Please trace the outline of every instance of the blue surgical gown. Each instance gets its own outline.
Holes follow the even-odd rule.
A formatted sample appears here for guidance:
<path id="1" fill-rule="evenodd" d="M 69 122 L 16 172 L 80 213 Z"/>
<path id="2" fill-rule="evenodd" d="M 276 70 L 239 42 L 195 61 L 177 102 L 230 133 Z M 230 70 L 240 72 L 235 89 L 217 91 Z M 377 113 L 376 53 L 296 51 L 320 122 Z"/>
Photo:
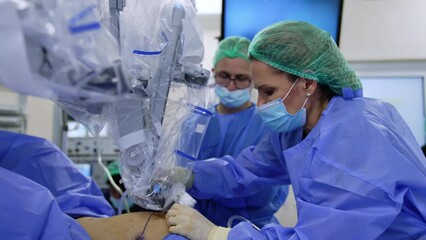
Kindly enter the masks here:
<path id="1" fill-rule="evenodd" d="M 22 181 L 22 184 L 36 183 L 46 188 L 54 198 L 54 202 L 64 214 L 74 219 L 87 216 L 94 217 L 106 217 L 114 215 L 114 211 L 103 196 L 102 192 L 92 179 L 84 176 L 74 167 L 70 159 L 65 155 L 54 145 L 48 141 L 43 139 L 22 134 L 0 131 L 0 168 L 6 169 L 19 175 L 29 181 Z M 28 207 L 27 211 L 38 212 L 40 215 L 49 214 L 42 212 L 50 209 L 38 208 L 36 203 Z M 0 198 L 0 203 L 3 207 L 10 203 L 8 199 Z M 16 194 L 16 197 L 21 197 L 23 201 L 28 199 L 27 195 L 23 194 Z M 29 192 L 28 195 L 32 194 L 30 186 L 22 186 L 22 188 L 27 188 Z M 21 217 L 25 220 L 25 214 Z M 12 209 L 16 207 L 10 205 Z"/>
<path id="2" fill-rule="evenodd" d="M 254 104 L 249 108 L 233 114 L 221 114 L 216 111 L 216 106 L 209 109 L 213 114 L 211 118 L 201 145 L 198 159 L 206 159 L 216 157 L 221 157 L 227 155 L 235 157 L 244 149 L 256 144 L 270 131 L 263 123 L 259 116 L 255 114 L 255 106 Z M 211 221 L 217 225 L 226 227 L 228 219 L 234 215 L 241 215 L 260 227 L 273 222 L 278 223 L 273 214 L 281 207 L 285 200 L 288 192 L 288 186 L 271 186 L 258 192 L 254 192 L 249 196 L 238 198 L 229 198 L 215 197 L 211 199 L 201 197 L 197 198 L 197 203 L 194 208 L 196 209 Z M 235 220 L 234 224 L 239 222 Z M 220 191 L 220 188 L 216 190 Z"/>
<path id="3" fill-rule="evenodd" d="M 228 239 L 238 240 L 243 239 L 318 239 L 426 239 L 426 160 L 416 140 L 405 122 L 393 106 L 378 100 L 360 97 L 354 98 L 337 96 L 332 98 L 316 125 L 306 137 L 302 140 L 302 128 L 289 133 L 271 134 L 267 136 L 256 146 L 245 150 L 235 159 L 229 156 L 194 163 L 194 185 L 189 191 L 192 195 L 203 198 L 220 197 L 247 196 L 262 189 L 266 186 L 291 183 L 294 191 L 298 214 L 298 222 L 293 229 L 274 224 L 268 224 L 258 232 L 247 223 L 239 224 L 231 230 Z"/>
<path id="4" fill-rule="evenodd" d="M 0 239 L 12 239 L 16 240 L 33 239 L 49 240 L 54 239 L 68 240 L 75 239 L 82 240 L 91 238 L 78 222 L 63 212 L 48 189 L 20 175 L 0 167 L 0 191 L 3 193 L 0 199 Z"/>

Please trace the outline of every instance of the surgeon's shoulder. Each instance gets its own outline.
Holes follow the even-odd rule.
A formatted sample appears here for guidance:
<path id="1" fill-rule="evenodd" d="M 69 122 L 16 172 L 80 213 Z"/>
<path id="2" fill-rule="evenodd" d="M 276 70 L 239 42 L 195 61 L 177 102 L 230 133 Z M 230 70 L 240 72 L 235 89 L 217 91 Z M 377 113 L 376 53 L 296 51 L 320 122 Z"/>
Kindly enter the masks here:
<path id="1" fill-rule="evenodd" d="M 387 102 L 376 99 L 370 98 L 362 98 L 357 102 L 359 106 L 359 116 L 358 120 L 364 123 L 366 127 L 369 127 L 377 129 L 379 125 L 381 129 L 389 129 L 398 128 L 398 124 L 401 128 L 401 125 L 406 125 L 403 119 L 395 107 L 391 104 Z"/>
<path id="2" fill-rule="evenodd" d="M 16 141 L 16 139 L 20 138 L 23 134 L 12 132 L 1 130 L 0 131 L 0 138 L 1 142 L 12 142 Z"/>
<path id="3" fill-rule="evenodd" d="M 14 146 L 15 147 L 21 147 L 42 148 L 57 149 L 57 147 L 50 141 L 44 138 L 39 137 L 25 134 L 17 134 L 16 136 L 16 140 Z"/>
<path id="4" fill-rule="evenodd" d="M 26 149 L 41 148 L 45 147 L 54 148 L 56 147 L 52 143 L 47 140 L 42 138 L 29 135 L 20 133 L 5 131 L 0 130 L 0 141 L 3 150 L 9 148 L 13 149 L 15 151 L 19 149 L 25 148 Z"/>
<path id="5" fill-rule="evenodd" d="M 360 121 L 369 121 L 375 118 L 378 120 L 381 119 L 385 119 L 398 113 L 394 106 L 389 103 L 377 99 L 362 97 L 358 98 L 346 100 L 342 98 L 338 98 L 334 99 L 330 103 L 331 107 L 325 111 L 324 117 L 327 119 L 331 118 L 335 121 L 343 122 Z"/>
<path id="6" fill-rule="evenodd" d="M 335 136 L 358 136 L 376 134 L 384 135 L 396 128 L 397 125 L 404 125 L 404 121 L 395 108 L 390 103 L 375 99 L 362 97 L 349 100 L 345 100 L 340 98 L 333 102 L 331 106 L 324 115 L 321 121 L 321 134 L 323 136 L 329 133 Z"/>

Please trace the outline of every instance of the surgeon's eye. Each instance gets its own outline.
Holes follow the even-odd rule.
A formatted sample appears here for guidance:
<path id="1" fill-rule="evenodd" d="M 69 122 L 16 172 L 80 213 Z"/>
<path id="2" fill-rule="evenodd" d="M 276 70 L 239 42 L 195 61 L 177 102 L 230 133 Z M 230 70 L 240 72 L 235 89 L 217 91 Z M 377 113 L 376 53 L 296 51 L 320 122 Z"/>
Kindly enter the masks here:
<path id="1" fill-rule="evenodd" d="M 268 91 L 264 93 L 268 96 L 272 96 L 274 93 L 274 91 Z"/>
<path id="2" fill-rule="evenodd" d="M 269 98 L 276 93 L 276 88 L 274 87 L 263 85 L 258 88 L 258 92 L 259 96 L 266 97 L 264 98 Z"/>
<path id="3" fill-rule="evenodd" d="M 266 89 L 262 89 L 262 94 L 266 96 L 270 96 L 274 94 L 276 92 L 274 91 L 276 90 L 272 89 L 267 88 L 269 89 L 264 88 Z"/>

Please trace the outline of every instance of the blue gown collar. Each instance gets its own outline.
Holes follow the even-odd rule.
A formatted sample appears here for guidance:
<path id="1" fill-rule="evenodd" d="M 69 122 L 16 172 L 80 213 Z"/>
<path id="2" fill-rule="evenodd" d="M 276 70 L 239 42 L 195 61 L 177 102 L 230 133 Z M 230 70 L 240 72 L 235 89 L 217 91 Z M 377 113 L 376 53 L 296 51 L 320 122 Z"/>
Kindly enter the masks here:
<path id="1" fill-rule="evenodd" d="M 361 88 L 362 89 L 352 90 L 354 89 L 347 87 L 343 87 L 342 90 L 343 96 L 342 94 L 343 99 L 347 100 L 352 99 L 358 97 L 363 97 L 363 89 Z"/>

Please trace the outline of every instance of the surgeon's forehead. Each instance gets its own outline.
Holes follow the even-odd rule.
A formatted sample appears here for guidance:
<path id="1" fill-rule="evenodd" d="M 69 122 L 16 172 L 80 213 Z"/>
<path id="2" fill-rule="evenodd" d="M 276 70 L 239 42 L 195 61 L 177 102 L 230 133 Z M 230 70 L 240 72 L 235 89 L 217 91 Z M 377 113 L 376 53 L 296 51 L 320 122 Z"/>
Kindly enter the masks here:
<path id="1" fill-rule="evenodd" d="M 216 72 L 223 71 L 232 74 L 243 74 L 250 75 L 250 63 L 246 60 L 239 58 L 223 58 L 216 64 L 215 69 Z"/>
<path id="2" fill-rule="evenodd" d="M 251 62 L 250 67 L 251 74 L 253 79 L 254 86 L 257 90 L 258 89 L 263 86 L 276 86 L 280 84 L 278 80 L 283 78 L 285 75 L 286 77 L 285 73 L 278 70 L 262 62 L 255 60 Z"/>

